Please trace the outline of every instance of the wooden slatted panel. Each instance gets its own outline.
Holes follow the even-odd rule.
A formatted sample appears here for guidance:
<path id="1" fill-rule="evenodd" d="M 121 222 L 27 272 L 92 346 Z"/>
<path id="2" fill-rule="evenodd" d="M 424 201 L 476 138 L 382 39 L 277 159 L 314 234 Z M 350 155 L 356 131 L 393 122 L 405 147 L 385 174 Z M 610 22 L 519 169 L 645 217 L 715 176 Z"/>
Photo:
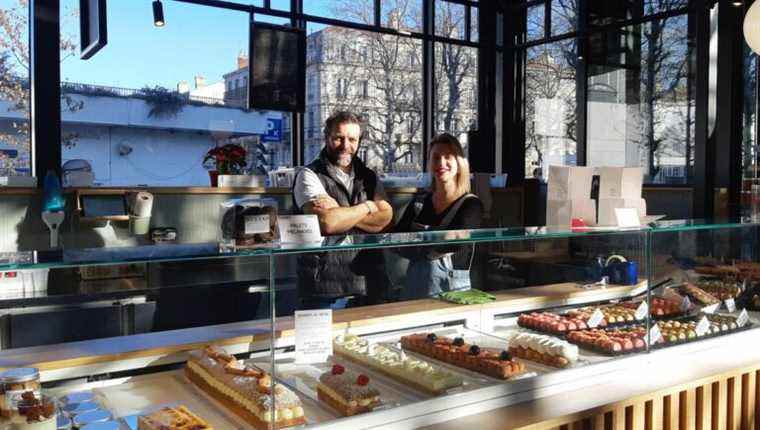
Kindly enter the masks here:
<path id="1" fill-rule="evenodd" d="M 741 419 L 740 428 L 744 430 L 751 429 L 750 421 L 753 415 L 751 412 L 752 407 L 750 404 L 751 399 L 749 398 L 754 396 L 754 373 L 746 373 L 741 375 L 741 411 L 740 415 Z M 751 390 L 752 394 L 749 394 Z"/>
<path id="2" fill-rule="evenodd" d="M 664 408 L 663 407 L 663 397 L 658 395 L 651 402 L 651 426 L 647 427 L 647 430 L 663 430 L 664 426 L 663 419 Z"/>
<path id="3" fill-rule="evenodd" d="M 726 428 L 726 420 L 727 414 L 726 410 L 727 402 L 727 381 L 722 379 L 712 383 L 712 428 L 716 430 L 722 430 Z"/>
<path id="4" fill-rule="evenodd" d="M 619 406 L 613 410 L 612 415 L 613 418 L 612 427 L 613 430 L 626 430 L 626 424 L 625 417 L 626 415 L 624 406 Z"/>
<path id="5" fill-rule="evenodd" d="M 690 430 L 696 428 L 696 388 L 691 388 L 681 393 L 681 403 L 680 408 L 686 412 L 684 417 L 682 417 L 681 428 Z"/>
<path id="6" fill-rule="evenodd" d="M 710 430 L 712 427 L 712 384 L 707 384 L 696 388 L 696 397 L 695 401 L 696 411 L 696 430 Z"/>
<path id="7" fill-rule="evenodd" d="M 755 430 L 760 430 L 760 370 L 756 370 L 754 373 L 755 379 L 755 394 L 754 413 L 754 417 L 755 417 L 753 426 Z"/>
<path id="8" fill-rule="evenodd" d="M 592 422 L 592 426 L 593 430 L 605 430 L 605 414 L 603 413 L 598 413 L 593 417 Z"/>
<path id="9" fill-rule="evenodd" d="M 679 430 L 679 399 L 677 393 L 673 393 L 673 394 L 665 396 L 663 401 L 664 419 L 664 426 L 665 430 Z"/>
<path id="10" fill-rule="evenodd" d="M 646 403 L 643 401 L 636 403 L 630 407 L 631 409 L 631 417 L 630 422 L 631 424 L 630 429 L 645 429 L 646 413 Z"/>
<path id="11" fill-rule="evenodd" d="M 727 382 L 727 429 L 732 430 L 740 430 L 741 398 L 741 377 L 730 377 Z"/>

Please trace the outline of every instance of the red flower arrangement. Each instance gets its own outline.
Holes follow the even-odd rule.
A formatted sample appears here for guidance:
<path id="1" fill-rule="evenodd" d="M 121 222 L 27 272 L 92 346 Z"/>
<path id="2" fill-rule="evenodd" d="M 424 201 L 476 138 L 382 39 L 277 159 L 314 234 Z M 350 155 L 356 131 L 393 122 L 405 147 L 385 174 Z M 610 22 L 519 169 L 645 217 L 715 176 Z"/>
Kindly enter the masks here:
<path id="1" fill-rule="evenodd" d="M 215 147 L 209 150 L 206 155 L 203 162 L 205 164 L 212 160 L 215 162 L 216 170 L 220 174 L 240 174 L 247 163 L 245 159 L 246 155 L 246 150 L 238 144 L 227 144 L 220 147 Z"/>

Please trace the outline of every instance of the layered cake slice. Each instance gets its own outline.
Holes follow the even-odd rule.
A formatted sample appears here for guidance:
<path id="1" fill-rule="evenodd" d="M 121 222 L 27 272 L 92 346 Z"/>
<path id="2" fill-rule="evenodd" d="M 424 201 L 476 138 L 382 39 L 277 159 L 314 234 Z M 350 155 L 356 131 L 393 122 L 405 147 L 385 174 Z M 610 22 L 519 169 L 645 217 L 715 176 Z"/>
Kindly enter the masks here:
<path id="1" fill-rule="evenodd" d="M 551 336 L 532 333 L 517 333 L 509 339 L 509 352 L 514 356 L 525 359 L 556 367 L 566 367 L 577 361 L 579 353 L 577 346 L 570 343 Z"/>
<path id="2" fill-rule="evenodd" d="M 402 351 L 397 351 L 385 346 L 371 343 L 357 336 L 348 334 L 344 336 L 338 336 L 334 339 L 333 346 L 335 354 L 352 361 L 370 368 L 416 389 L 435 395 L 441 394 L 452 388 L 460 386 L 464 383 L 461 377 L 439 366 L 434 365 L 427 361 L 408 356 Z"/>
<path id="3" fill-rule="evenodd" d="M 370 385 L 370 380 L 368 376 L 347 371 L 342 365 L 335 364 L 330 371 L 321 374 L 317 388 L 318 398 L 340 412 L 343 416 L 350 416 L 371 411 L 380 404 L 380 392 Z"/>
<path id="4" fill-rule="evenodd" d="M 148 415 L 138 417 L 138 430 L 212 430 L 214 428 L 205 421 L 187 409 L 184 405 L 174 407 L 164 407 Z"/>
<path id="5" fill-rule="evenodd" d="M 401 337 L 401 344 L 403 348 L 461 367 L 494 377 L 502 379 L 506 379 L 525 372 L 524 364 L 512 359 L 511 355 L 506 351 L 496 352 L 482 349 L 477 345 L 471 345 L 465 342 L 463 338 L 459 337 L 452 340 L 446 337 L 439 337 L 432 333 L 420 333 Z"/>
<path id="6" fill-rule="evenodd" d="M 280 384 L 273 385 L 271 376 L 259 369 L 245 365 L 218 347 L 208 347 L 202 350 L 192 351 L 185 370 L 187 377 L 201 389 L 223 404 L 233 412 L 258 429 L 269 429 L 274 418 L 273 428 L 278 429 L 302 424 L 306 422 L 301 401 L 292 391 Z"/>

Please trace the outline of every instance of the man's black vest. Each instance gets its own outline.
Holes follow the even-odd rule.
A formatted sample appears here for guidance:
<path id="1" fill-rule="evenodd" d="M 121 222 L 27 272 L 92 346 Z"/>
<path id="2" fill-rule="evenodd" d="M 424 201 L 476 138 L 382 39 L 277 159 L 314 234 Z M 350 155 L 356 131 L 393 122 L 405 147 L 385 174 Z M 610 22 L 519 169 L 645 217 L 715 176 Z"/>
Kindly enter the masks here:
<path id="1" fill-rule="evenodd" d="M 298 289 L 300 297 L 315 297 L 334 298 L 352 295 L 367 295 L 366 277 L 357 273 L 363 273 L 361 266 L 365 265 L 354 261 L 359 251 L 346 251 L 302 254 L 298 260 Z M 341 207 L 347 207 L 354 206 L 368 200 L 374 200 L 378 180 L 376 174 L 371 170 L 356 156 L 352 161 L 352 166 L 354 175 L 352 191 L 350 195 L 347 189 L 328 167 L 329 163 L 324 149 L 318 158 L 307 167 L 316 174 L 330 197 L 336 200 Z M 352 229 L 345 234 L 359 234 L 366 233 L 359 229 Z M 301 214 L 301 210 L 293 198 L 294 212 Z"/>

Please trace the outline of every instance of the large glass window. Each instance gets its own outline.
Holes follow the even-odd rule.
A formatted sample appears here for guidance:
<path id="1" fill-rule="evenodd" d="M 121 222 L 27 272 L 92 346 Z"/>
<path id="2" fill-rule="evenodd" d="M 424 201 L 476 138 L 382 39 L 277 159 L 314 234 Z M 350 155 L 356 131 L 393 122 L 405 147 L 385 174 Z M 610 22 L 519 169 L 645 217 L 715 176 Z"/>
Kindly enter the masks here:
<path id="1" fill-rule="evenodd" d="M 328 116 L 339 110 L 347 110 L 361 115 L 365 122 L 362 154 L 367 164 L 380 172 L 393 172 L 420 171 L 420 162 L 422 106 L 421 44 L 417 39 L 354 30 L 331 26 L 313 32 L 310 28 L 307 45 L 307 81 L 320 82 L 319 87 L 307 99 L 308 120 L 305 147 L 305 159 L 307 163 L 316 157 L 324 144 L 321 128 Z"/>
<path id="2" fill-rule="evenodd" d="M 29 6 L 27 0 L 1 0 L 0 5 L 0 176 L 31 175 L 30 138 L 29 35 Z M 68 43 L 62 45 L 62 58 L 72 49 Z"/>
<path id="3" fill-rule="evenodd" d="M 526 177 L 546 177 L 549 165 L 575 165 L 577 150 L 576 127 L 576 73 L 577 59 L 575 39 L 535 46 L 526 50 L 525 81 L 525 160 Z"/>
<path id="4" fill-rule="evenodd" d="M 435 122 L 436 132 L 446 132 L 456 136 L 467 150 L 468 138 L 468 131 L 477 130 L 477 65 L 477 49 L 468 47 L 443 43 L 436 43 L 434 48 L 435 56 L 435 77 L 434 82 L 436 107 L 435 112 Z"/>
<path id="5" fill-rule="evenodd" d="M 687 33 L 687 17 L 683 15 L 617 29 L 613 31 L 593 35 L 590 39 L 592 53 L 589 63 L 587 113 L 587 163 L 592 166 L 640 166 L 644 168 L 646 180 L 651 183 L 687 183 L 693 154 L 693 133 L 692 128 L 694 111 L 688 84 L 689 71 L 689 43 Z"/>
<path id="6" fill-rule="evenodd" d="M 88 60 L 79 60 L 78 36 L 62 39 L 75 45 L 74 54 L 67 56 L 61 63 L 62 117 L 62 136 L 64 171 L 69 165 L 82 166 L 82 162 L 65 164 L 73 160 L 82 160 L 93 168 L 95 185 L 108 186 L 206 186 L 210 184 L 208 170 L 222 170 L 213 161 L 204 164 L 205 155 L 212 147 L 235 143 L 247 150 L 247 165 L 239 173 L 264 174 L 273 169 L 291 164 L 290 117 L 280 112 L 247 110 L 248 51 L 248 15 L 233 11 L 172 2 L 164 2 L 166 26 L 154 27 L 150 3 L 140 6 L 125 2 L 111 2 L 108 7 L 109 44 Z M 78 15 L 79 0 L 62 0 L 62 17 Z M 78 35 L 78 20 L 62 21 L 62 32 L 67 35 Z M 198 33 L 200 26 L 207 30 Z"/>

